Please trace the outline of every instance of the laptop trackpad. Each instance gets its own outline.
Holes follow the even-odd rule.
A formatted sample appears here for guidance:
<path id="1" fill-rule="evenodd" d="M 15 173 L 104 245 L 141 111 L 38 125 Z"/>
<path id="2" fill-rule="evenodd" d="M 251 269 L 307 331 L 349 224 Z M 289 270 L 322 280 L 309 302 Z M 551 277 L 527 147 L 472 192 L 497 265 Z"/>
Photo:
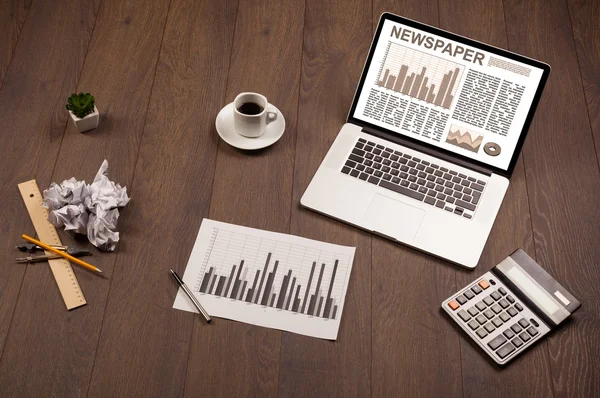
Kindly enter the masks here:
<path id="1" fill-rule="evenodd" d="M 426 212 L 423 210 L 404 203 L 376 193 L 367 211 L 364 216 L 361 224 L 374 231 L 398 240 L 408 242 L 414 238 L 420 226 Z"/>

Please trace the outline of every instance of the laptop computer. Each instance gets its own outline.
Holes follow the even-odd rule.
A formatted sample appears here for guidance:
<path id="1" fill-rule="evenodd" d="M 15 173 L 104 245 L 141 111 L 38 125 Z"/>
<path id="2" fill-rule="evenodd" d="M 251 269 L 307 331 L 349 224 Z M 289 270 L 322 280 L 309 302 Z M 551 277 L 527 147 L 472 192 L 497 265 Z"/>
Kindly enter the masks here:
<path id="1" fill-rule="evenodd" d="M 501 204 L 550 70 L 547 64 L 392 14 L 384 13 L 381 17 L 347 119 L 301 199 L 302 206 L 466 267 L 474 268 L 477 264 Z"/>

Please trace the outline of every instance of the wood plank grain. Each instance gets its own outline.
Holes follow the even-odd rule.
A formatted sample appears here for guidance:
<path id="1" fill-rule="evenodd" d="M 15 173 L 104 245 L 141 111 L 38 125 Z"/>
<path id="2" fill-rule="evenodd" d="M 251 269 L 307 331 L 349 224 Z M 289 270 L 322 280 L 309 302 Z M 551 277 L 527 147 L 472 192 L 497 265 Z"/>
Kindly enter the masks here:
<path id="1" fill-rule="evenodd" d="M 408 0 L 373 0 L 373 22 L 375 27 L 376 27 L 380 17 L 383 12 L 388 12 L 431 25 L 437 25 L 439 18 L 439 5 L 437 0 L 426 1 Z"/>
<path id="2" fill-rule="evenodd" d="M 552 396 L 552 385 L 546 341 L 537 345 L 524 356 L 503 369 L 495 365 L 480 348 L 461 332 L 461 355 L 464 395 L 469 396 L 477 396 L 481 394 L 481 386 L 486 386 L 486 394 L 499 397 L 512 396 Z M 520 246 L 535 258 L 526 182 L 522 157 L 511 178 L 509 187 L 479 263 L 475 271 L 457 269 L 457 289 L 472 282 L 478 276 L 492 268 Z M 508 48 L 502 0 L 484 3 L 476 0 L 465 0 L 455 1 L 441 0 L 440 5 L 440 28 L 502 48 Z"/>
<path id="3" fill-rule="evenodd" d="M 597 159 L 600 163 L 600 74 L 598 66 L 600 62 L 600 27 L 598 21 L 600 21 L 600 2 L 596 1 L 582 0 L 568 0 L 569 11 L 576 47 L 584 92 L 587 104 L 589 118 L 594 139 Z"/>
<path id="4" fill-rule="evenodd" d="M 0 88 L 1 88 L 15 49 L 32 0 L 8 0 L 0 3 L 0 38 L 3 38 L 0 42 Z"/>
<path id="5" fill-rule="evenodd" d="M 77 89 L 91 92 L 97 97 L 97 105 L 104 117 L 98 129 L 81 135 L 69 121 L 64 137 L 52 179 L 58 181 L 74 176 L 91 181 L 103 159 L 109 159 L 109 177 L 125 186 L 131 183 L 146 111 L 169 4 L 161 0 L 139 3 L 106 0 L 99 11 L 93 36 Z M 13 380 L 12 387 L 16 391 L 58 396 L 83 395 L 87 391 L 102 323 L 109 288 L 112 278 L 116 253 L 100 253 L 94 249 L 93 263 L 104 271 L 105 278 L 73 267 L 89 304 L 67 314 L 54 286 L 38 276 L 43 267 L 29 267 L 25 277 L 9 338 L 0 366 L 1 374 L 10 374 Z M 62 121 L 66 121 L 67 113 L 63 107 L 58 114 Z M 45 28 L 50 31 L 63 25 L 57 20 L 52 27 Z M 106 118 L 106 106 L 112 104 L 112 112 Z M 28 355 L 23 355 L 21 347 L 28 347 Z M 67 95 L 59 99 L 62 108 Z M 56 52 L 53 57 L 60 59 L 62 55 Z M 73 242 L 66 235 L 64 241 Z M 121 230 L 128 222 L 121 223 Z"/>
<path id="6" fill-rule="evenodd" d="M 334 397 L 369 396 L 371 387 L 371 250 L 371 235 L 357 229 L 301 208 L 299 202 L 311 179 L 345 121 L 370 44 L 371 20 L 367 17 L 371 12 L 371 4 L 363 1 L 322 1 L 308 0 L 306 11 L 301 83 L 294 177 L 294 189 L 292 206 L 291 233 L 310 238 L 357 247 L 355 258 L 337 341 L 333 342 L 287 333 L 283 335 L 279 396 Z"/>
<path id="7" fill-rule="evenodd" d="M 124 217 L 123 244 L 120 248 L 95 365 L 89 392 L 89 396 L 183 396 L 187 360 L 194 314 L 171 310 L 177 288 L 168 271 L 170 266 L 182 273 L 193 245 L 195 235 L 202 219 L 208 212 L 217 142 L 215 136 L 204 133 L 213 129 L 214 117 L 223 99 L 237 2 L 197 2 L 189 0 L 175 0 L 171 4 L 146 121 L 132 188 L 132 201 Z"/>
<path id="8" fill-rule="evenodd" d="M 286 120 L 286 131 L 282 138 L 272 147 L 253 153 L 239 151 L 220 141 L 216 165 L 210 213 L 212 219 L 280 232 L 289 231 L 299 81 L 304 7 L 304 1 L 292 0 L 265 3 L 243 0 L 239 4 L 231 62 L 224 105 L 233 100 L 240 91 L 256 91 L 265 95 L 271 103 L 278 107 Z M 208 327 L 196 316 L 190 352 L 185 392 L 187 396 L 273 396 L 277 393 L 281 339 L 281 331 L 218 319 Z M 206 366 L 208 358 L 216 359 Z M 216 134 L 213 128 L 206 134 Z"/>
<path id="9" fill-rule="evenodd" d="M 67 116 L 62 113 L 64 106 L 62 101 L 76 86 L 88 45 L 95 18 L 96 8 L 82 5 L 76 1 L 66 1 L 56 5 L 42 3 L 33 5 L 29 12 L 29 22 L 23 27 L 21 35 L 22 39 L 16 47 L 0 93 L 0 123 L 2 130 L 0 137 L 0 151 L 2 159 L 0 195 L 2 202 L 0 209 L 1 228 L 4 238 L 0 246 L 1 261 L 0 274 L 0 349 L 7 347 L 6 340 L 25 272 L 45 283 L 40 294 L 48 293 L 63 307 L 59 309 L 64 315 L 64 306 L 48 267 L 28 267 L 12 262 L 16 256 L 15 245 L 19 244 L 21 233 L 35 234 L 34 230 L 17 188 L 18 183 L 35 178 L 41 186 L 48 185 L 63 134 Z M 11 368 L 0 374 L 0 391 L 8 395 L 17 391 L 7 387 L 17 385 L 13 377 L 19 369 Z M 78 34 L 74 35 L 72 25 L 78 26 Z M 14 343 L 9 342 L 7 346 L 12 347 Z"/>
<path id="10" fill-rule="evenodd" d="M 374 236 L 372 241 L 373 325 L 373 395 L 384 395 L 392 391 L 401 391 L 408 396 L 433 396 L 443 394 L 448 397 L 462 395 L 459 336 L 451 323 L 441 320 L 439 305 L 451 292 L 456 290 L 455 275 L 455 266 L 399 244 Z M 372 16 L 377 17 L 385 10 L 432 25 L 439 25 L 438 4 L 413 1 L 405 1 L 398 3 L 375 1 Z"/>
<path id="11" fill-rule="evenodd" d="M 535 247 L 539 263 L 582 302 L 582 308 L 574 315 L 573 320 L 548 338 L 554 393 L 561 396 L 600 396 L 600 368 L 594 364 L 600 355 L 600 304 L 597 299 L 600 293 L 600 271 L 597 266 L 600 255 L 600 232 L 598 225 L 600 210 L 597 205 L 600 188 L 600 176 L 595 152 L 571 27 L 566 3 L 556 1 L 551 8 L 543 1 L 518 2 L 510 0 L 505 2 L 506 19 L 510 49 L 547 62 L 552 66 L 552 72 L 529 137 L 524 149 L 525 168 L 532 215 Z"/>

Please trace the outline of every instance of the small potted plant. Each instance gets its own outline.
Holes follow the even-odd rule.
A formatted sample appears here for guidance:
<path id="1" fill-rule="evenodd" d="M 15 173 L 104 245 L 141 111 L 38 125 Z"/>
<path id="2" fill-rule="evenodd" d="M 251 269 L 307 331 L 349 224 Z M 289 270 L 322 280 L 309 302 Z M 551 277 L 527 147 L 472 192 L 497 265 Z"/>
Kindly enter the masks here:
<path id="1" fill-rule="evenodd" d="M 68 102 L 66 108 L 69 112 L 72 120 L 80 132 L 82 132 L 96 128 L 99 123 L 99 112 L 95 105 L 94 97 L 89 93 L 80 93 L 78 94 L 74 93 L 68 98 Z"/>

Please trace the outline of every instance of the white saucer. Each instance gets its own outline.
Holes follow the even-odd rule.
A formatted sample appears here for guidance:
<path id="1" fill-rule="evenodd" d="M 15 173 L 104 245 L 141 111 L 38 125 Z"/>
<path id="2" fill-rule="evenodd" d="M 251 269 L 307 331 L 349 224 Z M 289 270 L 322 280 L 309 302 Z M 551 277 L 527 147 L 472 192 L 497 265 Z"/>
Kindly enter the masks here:
<path id="1" fill-rule="evenodd" d="M 254 150 L 264 148 L 273 144 L 279 140 L 285 131 L 285 120 L 281 112 L 277 108 L 273 106 L 277 111 L 278 115 L 276 120 L 268 124 L 264 134 L 259 137 L 253 138 L 246 137 L 239 134 L 234 130 L 233 110 L 234 105 L 231 103 L 221 109 L 216 119 L 216 128 L 219 135 L 225 142 L 234 147 L 245 150 Z"/>

